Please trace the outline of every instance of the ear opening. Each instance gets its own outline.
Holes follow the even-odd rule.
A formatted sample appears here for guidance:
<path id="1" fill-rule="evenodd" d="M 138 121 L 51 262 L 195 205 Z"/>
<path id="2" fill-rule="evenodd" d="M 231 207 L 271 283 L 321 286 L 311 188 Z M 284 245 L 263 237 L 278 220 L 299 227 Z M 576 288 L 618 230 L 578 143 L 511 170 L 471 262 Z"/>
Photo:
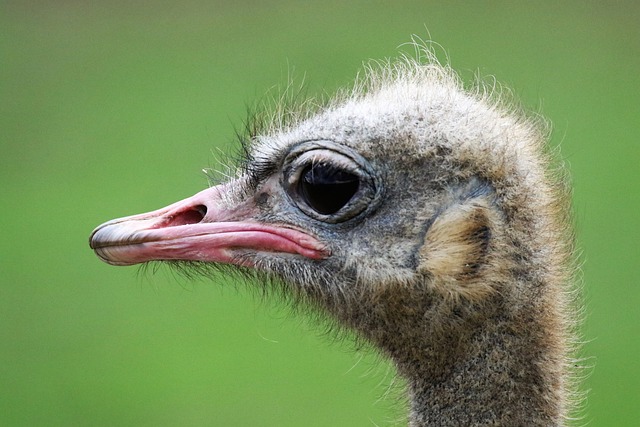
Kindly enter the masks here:
<path id="1" fill-rule="evenodd" d="M 492 286 L 485 280 L 479 280 L 483 268 L 487 263 L 487 259 L 496 224 L 493 220 L 490 206 L 484 198 L 475 198 L 450 207 L 445 211 L 436 217 L 424 238 L 424 242 L 418 252 L 418 273 L 431 276 L 433 288 L 447 296 L 456 298 L 463 297 L 474 300 L 480 299 L 492 291 Z"/>

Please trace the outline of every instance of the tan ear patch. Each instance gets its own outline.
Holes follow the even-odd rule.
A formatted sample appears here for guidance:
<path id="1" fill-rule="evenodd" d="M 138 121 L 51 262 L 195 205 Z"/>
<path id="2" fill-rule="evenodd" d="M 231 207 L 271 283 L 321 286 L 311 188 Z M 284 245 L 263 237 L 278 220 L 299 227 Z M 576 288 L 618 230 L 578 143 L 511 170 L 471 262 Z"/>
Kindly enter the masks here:
<path id="1" fill-rule="evenodd" d="M 489 208 L 483 200 L 474 200 L 467 203 L 453 206 L 436 218 L 426 234 L 423 245 L 420 249 L 418 255 L 419 259 L 418 272 L 424 274 L 430 274 L 433 278 L 433 286 L 439 291 L 454 298 L 463 297 L 474 299 L 480 299 L 491 290 L 491 286 L 481 280 L 481 271 L 486 263 L 486 259 L 492 234 L 492 227 Z"/>

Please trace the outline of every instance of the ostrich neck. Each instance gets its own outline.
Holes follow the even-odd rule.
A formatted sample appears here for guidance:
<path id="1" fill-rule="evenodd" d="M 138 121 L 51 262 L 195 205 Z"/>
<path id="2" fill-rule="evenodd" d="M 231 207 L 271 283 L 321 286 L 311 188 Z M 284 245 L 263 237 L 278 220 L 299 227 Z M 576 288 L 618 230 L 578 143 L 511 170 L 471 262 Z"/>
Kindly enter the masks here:
<path id="1" fill-rule="evenodd" d="M 558 425 L 562 424 L 563 398 L 563 351 L 556 346 L 560 326 L 548 320 L 551 316 L 540 318 L 540 312 L 548 312 L 550 308 L 539 302 L 515 307 L 501 296 L 495 296 L 493 300 L 480 306 L 436 307 L 432 301 L 422 301 L 428 308 L 427 315 L 413 305 L 403 311 L 397 298 L 390 308 L 398 315 L 378 322 L 369 314 L 367 318 L 368 338 L 378 345 L 396 364 L 399 374 L 407 380 L 410 403 L 410 426 L 537 425 Z M 415 305 L 415 295 L 411 298 Z"/>
<path id="2" fill-rule="evenodd" d="M 437 365 L 421 368 L 397 365 L 407 378 L 411 405 L 411 426 L 441 425 L 559 425 L 559 413 L 558 378 L 545 371 L 545 365 L 551 362 L 551 357 L 527 343 L 532 337 L 517 339 L 512 336 L 507 338 L 502 334 L 489 334 L 482 332 L 483 337 L 451 351 L 444 351 Z"/>

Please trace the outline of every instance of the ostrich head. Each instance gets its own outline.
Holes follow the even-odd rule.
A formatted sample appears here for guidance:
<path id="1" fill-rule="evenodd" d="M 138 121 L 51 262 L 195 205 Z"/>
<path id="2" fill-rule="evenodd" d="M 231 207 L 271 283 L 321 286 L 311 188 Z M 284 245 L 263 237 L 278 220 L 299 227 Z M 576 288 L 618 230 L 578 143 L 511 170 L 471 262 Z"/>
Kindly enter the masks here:
<path id="1" fill-rule="evenodd" d="M 368 72 L 365 80 L 312 114 L 303 113 L 294 121 L 275 120 L 253 137 L 235 178 L 160 210 L 107 222 L 92 232 L 91 246 L 102 260 L 118 266 L 160 260 L 231 264 L 241 269 L 253 269 L 278 282 L 299 301 L 318 308 L 377 347 L 393 361 L 409 386 L 412 425 L 555 424 L 561 422 L 567 407 L 566 355 L 569 324 L 566 314 L 567 261 L 571 251 L 562 186 L 552 177 L 544 150 L 546 135 L 541 122 L 497 101 L 495 95 L 481 88 L 466 91 L 452 70 L 433 61 L 423 64 L 405 59 Z"/>

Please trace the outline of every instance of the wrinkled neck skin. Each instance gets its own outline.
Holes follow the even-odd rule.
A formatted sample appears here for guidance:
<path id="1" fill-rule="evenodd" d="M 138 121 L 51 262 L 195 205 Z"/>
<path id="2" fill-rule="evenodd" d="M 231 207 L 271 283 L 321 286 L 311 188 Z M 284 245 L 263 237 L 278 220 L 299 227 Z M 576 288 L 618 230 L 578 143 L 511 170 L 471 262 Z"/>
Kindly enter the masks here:
<path id="1" fill-rule="evenodd" d="M 537 302 L 519 309 L 508 309 L 508 298 L 497 294 L 483 304 L 450 303 L 405 289 L 400 293 L 397 288 L 381 296 L 373 310 L 359 313 L 351 312 L 345 320 L 379 348 L 394 362 L 399 373 L 407 382 L 410 407 L 409 420 L 412 427 L 424 426 L 529 425 L 549 426 L 562 424 L 562 362 L 546 341 L 544 336 L 555 333 L 552 326 L 545 327 L 535 315 Z"/>

